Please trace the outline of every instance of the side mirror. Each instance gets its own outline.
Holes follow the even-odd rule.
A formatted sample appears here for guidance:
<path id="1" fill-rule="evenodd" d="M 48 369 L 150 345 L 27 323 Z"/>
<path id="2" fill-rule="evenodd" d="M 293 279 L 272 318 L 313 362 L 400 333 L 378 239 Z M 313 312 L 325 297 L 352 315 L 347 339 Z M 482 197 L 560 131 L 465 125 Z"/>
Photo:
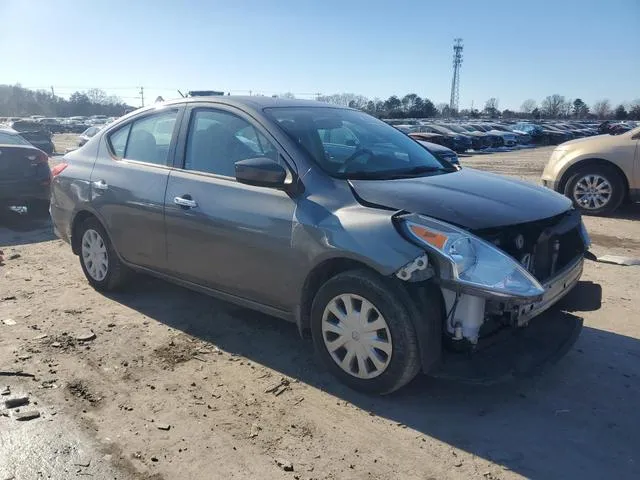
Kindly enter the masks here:
<path id="1" fill-rule="evenodd" d="M 287 174 L 286 169 L 274 160 L 264 157 L 258 157 L 239 161 L 235 163 L 235 168 L 236 178 L 238 182 L 249 185 L 274 188 L 284 188 Z"/>

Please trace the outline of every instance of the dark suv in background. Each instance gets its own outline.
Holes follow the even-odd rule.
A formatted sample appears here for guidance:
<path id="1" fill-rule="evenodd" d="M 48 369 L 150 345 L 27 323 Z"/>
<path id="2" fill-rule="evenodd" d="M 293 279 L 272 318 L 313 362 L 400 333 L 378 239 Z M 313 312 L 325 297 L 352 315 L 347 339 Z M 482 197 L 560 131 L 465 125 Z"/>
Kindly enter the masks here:
<path id="1" fill-rule="evenodd" d="M 55 148 L 51 138 L 51 132 L 46 127 L 46 126 L 38 122 L 29 120 L 20 120 L 7 123 L 7 127 L 19 132 L 21 136 L 31 144 L 49 155 L 53 155 Z"/>
<path id="2" fill-rule="evenodd" d="M 40 215 L 48 214 L 50 190 L 51 174 L 48 163 L 48 155 L 28 142 L 19 134 L 13 130 L 0 128 L 0 208 L 5 208 L 11 206 L 26 206 L 29 214 Z"/>

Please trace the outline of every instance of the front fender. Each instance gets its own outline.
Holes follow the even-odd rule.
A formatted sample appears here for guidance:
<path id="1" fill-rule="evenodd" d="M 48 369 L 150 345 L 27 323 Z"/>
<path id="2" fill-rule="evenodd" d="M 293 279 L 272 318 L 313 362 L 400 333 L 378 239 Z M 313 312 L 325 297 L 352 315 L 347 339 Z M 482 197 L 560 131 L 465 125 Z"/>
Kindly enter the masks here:
<path id="1" fill-rule="evenodd" d="M 312 270 L 318 265 L 331 259 L 342 258 L 357 261 L 371 268 L 384 276 L 391 275 L 404 265 L 423 254 L 423 250 L 404 239 L 396 229 L 392 221 L 393 211 L 371 208 L 356 203 L 332 212 L 328 212 L 318 223 L 308 222 L 300 218 L 294 227 L 292 238 L 293 248 L 305 251 L 309 261 L 308 270 Z"/>

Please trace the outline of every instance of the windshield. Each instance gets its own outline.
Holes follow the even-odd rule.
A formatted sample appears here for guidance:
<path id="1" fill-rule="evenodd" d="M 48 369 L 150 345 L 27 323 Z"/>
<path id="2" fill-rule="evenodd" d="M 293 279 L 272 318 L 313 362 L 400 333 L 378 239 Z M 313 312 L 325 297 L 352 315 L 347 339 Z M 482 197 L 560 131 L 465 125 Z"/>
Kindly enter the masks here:
<path id="1" fill-rule="evenodd" d="M 265 109 L 265 113 L 278 123 L 290 138 L 300 145 L 319 166 L 330 175 L 339 178 L 364 179 L 389 179 L 424 175 L 428 173 L 451 171 L 453 167 L 438 159 L 417 142 L 395 128 L 369 115 L 355 110 L 325 107 L 281 107 Z"/>
<path id="2" fill-rule="evenodd" d="M 16 134 L 12 134 L 4 132 L 0 132 L 0 144 L 9 145 L 31 145 L 30 143 L 20 136 Z"/>
<path id="3" fill-rule="evenodd" d="M 446 128 L 458 133 L 466 133 L 466 130 L 460 126 L 456 125 L 447 125 Z"/>

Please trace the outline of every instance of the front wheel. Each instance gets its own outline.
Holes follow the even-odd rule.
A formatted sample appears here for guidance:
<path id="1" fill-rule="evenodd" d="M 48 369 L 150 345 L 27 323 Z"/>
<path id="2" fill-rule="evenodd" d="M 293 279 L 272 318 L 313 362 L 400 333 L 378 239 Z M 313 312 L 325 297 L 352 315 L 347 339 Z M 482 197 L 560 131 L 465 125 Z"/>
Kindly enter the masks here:
<path id="1" fill-rule="evenodd" d="M 599 215 L 609 214 L 616 210 L 622 202 L 625 196 L 625 187 L 624 182 L 619 173 L 612 168 L 599 165 L 583 167 L 568 180 L 564 190 L 565 195 L 571 199 L 576 207 L 584 214 Z"/>
<path id="2" fill-rule="evenodd" d="M 399 389 L 415 377 L 421 367 L 417 339 L 410 313 L 395 290 L 374 273 L 363 270 L 354 270 L 339 274 L 328 281 L 320 288 L 313 302 L 311 316 L 311 330 L 316 351 L 331 373 L 353 389 L 369 393 L 387 394 Z"/>
<path id="3" fill-rule="evenodd" d="M 80 227 L 78 233 L 80 237 L 80 249 L 79 256 L 82 269 L 88 281 L 98 291 L 112 291 L 121 288 L 126 282 L 129 272 L 128 268 L 122 263 L 114 249 L 106 232 L 100 223 L 95 218 L 88 218 Z"/>

